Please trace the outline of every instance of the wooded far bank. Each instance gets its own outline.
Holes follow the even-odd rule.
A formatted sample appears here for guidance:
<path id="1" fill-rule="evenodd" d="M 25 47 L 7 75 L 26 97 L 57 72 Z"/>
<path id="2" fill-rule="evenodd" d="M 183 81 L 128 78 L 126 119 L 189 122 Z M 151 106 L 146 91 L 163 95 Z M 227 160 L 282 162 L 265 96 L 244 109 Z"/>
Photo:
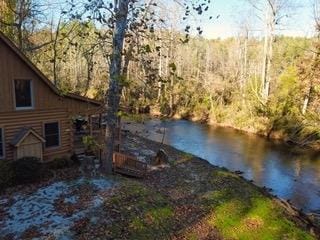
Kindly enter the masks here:
<path id="1" fill-rule="evenodd" d="M 273 22 L 265 36 L 255 36 L 248 25 L 241 25 L 238 37 L 211 40 L 198 36 L 185 38 L 185 34 L 176 30 L 173 24 L 179 15 L 165 19 L 170 27 L 158 26 L 162 19 L 157 19 L 158 24 L 156 29 L 151 23 L 156 17 L 152 16 L 151 6 L 146 6 L 146 15 L 141 15 L 135 20 L 136 26 L 129 29 L 126 33 L 123 56 L 121 83 L 122 88 L 121 103 L 133 112 L 146 112 L 149 108 L 152 112 L 171 117 L 178 117 L 204 121 L 209 123 L 228 126 L 276 138 L 281 138 L 302 146 L 319 146 L 319 105 L 320 49 L 319 38 L 294 37 L 282 36 L 271 31 L 278 23 Z M 64 13 L 71 18 L 62 15 L 57 24 L 31 26 L 30 19 L 37 19 L 37 6 L 28 6 L 31 14 L 21 19 L 22 25 L 11 24 L 2 24 L 1 28 L 52 81 L 64 93 L 71 92 L 102 100 L 105 96 L 108 86 L 110 57 L 112 50 L 112 28 L 97 27 L 94 21 L 77 17 L 72 12 Z M 8 10 L 5 21 L 9 22 L 20 17 Z M 189 32 L 190 25 L 184 31 Z M 147 24 L 149 28 L 143 30 Z"/>

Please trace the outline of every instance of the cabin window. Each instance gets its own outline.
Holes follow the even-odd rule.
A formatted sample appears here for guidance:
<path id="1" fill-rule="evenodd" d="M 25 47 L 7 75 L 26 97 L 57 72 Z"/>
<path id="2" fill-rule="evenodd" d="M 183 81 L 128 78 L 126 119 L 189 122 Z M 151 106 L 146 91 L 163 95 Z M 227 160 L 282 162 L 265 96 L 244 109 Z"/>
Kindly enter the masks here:
<path id="1" fill-rule="evenodd" d="M 33 81 L 29 80 L 16 79 L 15 81 L 14 79 L 15 95 L 15 99 L 16 109 L 30 109 L 33 107 L 32 90 L 32 82 Z"/>
<path id="2" fill-rule="evenodd" d="M 51 123 L 46 123 L 44 124 L 45 138 L 46 142 L 45 145 L 47 148 L 52 147 L 58 147 L 60 144 L 60 136 L 59 123 L 57 122 L 53 122 Z"/>
<path id="3" fill-rule="evenodd" d="M 3 128 L 0 128 L 0 159 L 3 159 L 4 157 L 4 133 Z"/>

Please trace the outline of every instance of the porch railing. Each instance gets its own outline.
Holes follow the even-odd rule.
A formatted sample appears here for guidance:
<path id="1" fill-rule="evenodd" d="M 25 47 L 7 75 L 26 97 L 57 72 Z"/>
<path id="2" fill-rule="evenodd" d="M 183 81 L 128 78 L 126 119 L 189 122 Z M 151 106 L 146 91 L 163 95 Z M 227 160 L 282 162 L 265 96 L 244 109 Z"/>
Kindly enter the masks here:
<path id="1" fill-rule="evenodd" d="M 147 169 L 147 164 L 131 156 L 126 155 L 118 152 L 113 153 L 113 165 L 114 171 L 123 174 L 136 177 L 143 177 L 146 175 Z"/>

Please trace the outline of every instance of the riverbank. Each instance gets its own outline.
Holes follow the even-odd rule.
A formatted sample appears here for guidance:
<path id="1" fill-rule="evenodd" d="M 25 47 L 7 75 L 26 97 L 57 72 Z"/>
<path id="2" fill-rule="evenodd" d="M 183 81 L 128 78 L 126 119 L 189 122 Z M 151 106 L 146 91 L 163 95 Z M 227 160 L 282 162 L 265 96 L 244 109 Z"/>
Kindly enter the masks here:
<path id="1" fill-rule="evenodd" d="M 164 116 L 158 111 L 152 111 L 148 114 L 130 114 L 125 118 L 137 122 L 143 122 L 149 119 L 156 119 L 179 120 L 186 120 L 197 123 L 205 124 L 209 126 L 217 127 L 230 128 L 247 134 L 251 134 L 263 137 L 267 139 L 290 145 L 291 147 L 296 148 L 297 151 L 306 149 L 309 150 L 320 151 L 320 144 L 319 140 L 308 139 L 314 136 L 309 135 L 303 136 L 304 140 L 300 140 L 293 138 L 289 137 L 289 133 L 286 133 L 285 129 L 276 129 L 273 122 L 272 124 L 268 119 L 264 118 L 256 119 L 249 119 L 248 122 L 240 124 L 235 124 L 227 120 L 225 121 L 218 121 L 208 117 L 209 116 L 200 116 L 175 114 L 172 117 Z"/>
<path id="2" fill-rule="evenodd" d="M 213 165 L 224 167 L 232 171 L 239 171 L 244 172 L 242 176 L 249 180 L 254 180 L 255 184 L 261 187 L 266 186 L 272 189 L 272 193 L 291 202 L 298 208 L 308 213 L 320 213 L 320 184 L 319 180 L 320 168 L 320 157 L 319 153 L 309 149 L 305 149 L 295 148 L 289 145 L 269 140 L 254 134 L 248 134 L 228 128 L 214 127 L 185 120 L 172 120 L 146 119 L 140 123 L 129 121 L 123 121 L 122 128 L 141 136 L 157 142 L 163 142 L 180 150 L 190 153 L 207 160 Z"/>
<path id="3" fill-rule="evenodd" d="M 107 208 L 114 208 L 114 218 L 117 222 L 113 228 L 107 230 L 112 238 L 116 238 L 120 230 L 127 229 L 124 235 L 129 239 L 262 239 L 312 239 L 310 233 L 317 233 L 316 228 L 309 218 L 293 208 L 287 203 L 280 201 L 269 193 L 267 189 L 258 187 L 240 176 L 225 169 L 213 166 L 207 161 L 178 150 L 170 146 L 158 143 L 127 132 L 124 142 L 123 150 L 147 162 L 151 162 L 154 155 L 160 148 L 165 150 L 170 158 L 167 165 L 152 169 L 146 179 L 138 181 L 131 180 L 124 182 L 119 195 L 115 193 L 114 197 L 107 202 Z"/>
<path id="4" fill-rule="evenodd" d="M 289 132 L 285 128 L 278 128 L 273 125 L 276 125 L 268 120 L 264 119 L 259 122 L 258 118 L 255 123 L 243 124 L 240 126 L 231 123 L 225 122 L 220 122 L 209 120 L 209 121 L 190 118 L 187 120 L 195 121 L 199 121 L 207 124 L 212 126 L 221 127 L 226 127 L 234 129 L 245 133 L 258 135 L 274 141 L 285 143 L 297 148 L 306 149 L 311 149 L 316 151 L 320 151 L 320 146 L 319 139 L 312 139 L 308 140 L 314 133 L 309 134 L 307 133 L 299 137 L 293 136 L 289 136 L 295 133 Z M 298 132 L 304 130 L 295 130 Z"/>
<path id="5" fill-rule="evenodd" d="M 0 214 L 1 219 L 7 219 L 5 226 L 0 224 L 0 230 L 9 229 L 11 233 L 4 239 L 29 239 L 39 237 L 54 239 L 53 236 L 59 236 L 65 239 L 182 239 L 282 239 L 316 239 L 320 236 L 316 226 L 303 214 L 298 212 L 272 196 L 267 189 L 257 187 L 237 174 L 229 172 L 225 169 L 213 166 L 205 160 L 178 150 L 170 146 L 161 144 L 136 135 L 126 131 L 123 137 L 122 151 L 135 156 L 141 160 L 150 163 L 158 150 L 163 148 L 169 157 L 168 163 L 160 166 L 150 166 L 147 176 L 143 179 L 128 178 L 117 175 L 111 178 L 97 177 L 82 177 L 81 172 L 76 169 L 66 170 L 65 177 L 50 180 L 35 186 L 25 186 L 10 190 L 1 197 L 2 210 Z M 32 211 L 39 211 L 37 205 L 44 203 L 49 212 L 41 216 L 41 224 L 33 223 L 34 218 Z M 57 228 L 54 221 L 64 219 L 68 224 L 64 225 L 63 229 Z M 27 200 L 32 201 L 31 213 L 28 208 L 18 207 Z M 15 228 L 10 225 L 10 221 L 17 221 L 18 226 L 25 226 L 25 229 Z M 46 199 L 48 192 L 56 198 Z M 20 235 L 16 235 L 16 230 L 20 231 Z"/>

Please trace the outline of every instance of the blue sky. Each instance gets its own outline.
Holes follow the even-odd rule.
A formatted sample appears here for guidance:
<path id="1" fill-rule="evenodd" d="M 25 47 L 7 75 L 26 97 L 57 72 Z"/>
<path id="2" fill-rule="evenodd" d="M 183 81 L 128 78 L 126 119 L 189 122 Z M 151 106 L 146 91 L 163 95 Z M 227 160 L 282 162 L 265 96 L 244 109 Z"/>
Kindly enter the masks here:
<path id="1" fill-rule="evenodd" d="M 249 16 L 248 18 L 251 23 L 253 29 L 252 34 L 256 35 L 261 34 L 261 28 L 262 30 L 261 21 L 256 16 L 256 14 L 246 0 L 214 0 L 212 1 L 209 15 L 215 16 L 220 15 L 219 18 L 212 21 L 201 19 L 201 25 L 204 30 L 204 36 L 208 38 L 218 38 L 216 37 L 224 38 L 236 35 L 239 31 L 239 23 L 245 16 Z M 314 34 L 313 2 L 315 0 L 295 0 L 296 7 L 289 12 L 288 11 L 289 16 L 279 28 L 278 33 L 293 36 L 310 36 Z"/>
<path id="2" fill-rule="evenodd" d="M 203 36 L 207 38 L 225 38 L 233 36 L 237 36 L 240 30 L 240 23 L 246 16 L 252 28 L 251 34 L 257 36 L 262 35 L 262 22 L 256 17 L 256 13 L 250 5 L 247 0 L 211 0 L 211 4 L 208 12 L 200 18 L 196 26 L 201 26 L 203 30 Z M 289 17 L 283 21 L 283 23 L 279 28 L 278 33 L 291 36 L 305 36 L 309 37 L 314 35 L 314 29 L 313 4 L 314 0 L 286 0 L 288 1 L 296 3 L 296 7 L 289 12 L 288 13 Z M 41 0 L 44 2 L 50 3 L 55 9 L 55 13 L 59 12 L 65 5 L 61 4 L 62 0 Z M 163 0 L 169 4 L 172 0 Z M 266 0 L 250 0 L 256 2 Z M 213 16 L 213 20 L 209 20 L 209 16 Z M 176 10 L 168 8 L 173 12 Z M 186 22 L 181 25 L 185 26 Z M 219 15 L 218 19 L 215 18 Z M 80 0 L 75 0 L 76 2 Z"/>

